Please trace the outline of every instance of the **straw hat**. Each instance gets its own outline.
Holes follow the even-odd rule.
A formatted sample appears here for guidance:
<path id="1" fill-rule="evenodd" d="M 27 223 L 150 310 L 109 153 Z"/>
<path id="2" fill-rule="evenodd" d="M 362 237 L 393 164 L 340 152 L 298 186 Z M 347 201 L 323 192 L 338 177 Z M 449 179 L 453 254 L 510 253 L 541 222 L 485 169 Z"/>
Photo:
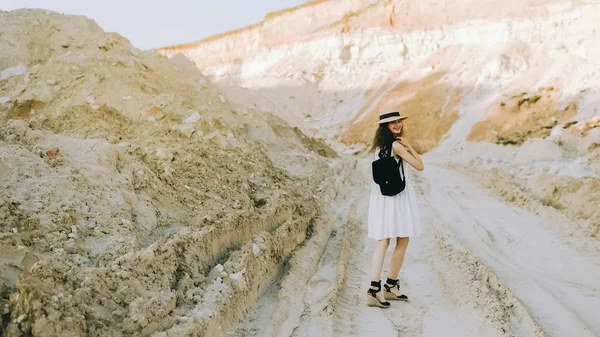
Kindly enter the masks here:
<path id="1" fill-rule="evenodd" d="M 384 113 L 380 114 L 379 119 L 379 120 L 376 124 L 381 124 L 391 122 L 397 120 L 403 120 L 409 118 L 401 116 L 400 112 L 390 112 L 388 113 Z"/>

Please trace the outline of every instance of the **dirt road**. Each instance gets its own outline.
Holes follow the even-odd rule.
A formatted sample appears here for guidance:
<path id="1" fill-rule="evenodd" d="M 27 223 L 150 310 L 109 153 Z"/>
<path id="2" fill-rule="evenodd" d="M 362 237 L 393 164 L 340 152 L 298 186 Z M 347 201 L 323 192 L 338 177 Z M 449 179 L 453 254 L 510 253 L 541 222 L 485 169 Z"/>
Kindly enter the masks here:
<path id="1" fill-rule="evenodd" d="M 574 225 L 565 219 L 560 223 L 551 221 L 542 214 L 535 215 L 498 200 L 464 176 L 441 166 L 429 165 L 425 172 L 411 175 L 419 196 L 425 234 L 411 240 L 401 276 L 401 288 L 412 298 L 409 303 L 393 303 L 391 309 L 368 308 L 365 303 L 370 257 L 375 242 L 366 238 L 365 219 L 368 205 L 369 169 L 367 160 L 361 160 L 357 166 L 356 178 L 342 204 L 336 208 L 337 219 L 323 253 L 313 269 L 314 273 L 300 277 L 292 268 L 270 287 L 244 321 L 228 336 L 432 336 L 600 336 L 600 321 L 596 318 L 600 308 L 600 245 L 596 239 L 583 236 L 573 239 L 573 232 L 565 229 Z M 299 250 L 294 258 L 301 259 L 305 253 Z"/>

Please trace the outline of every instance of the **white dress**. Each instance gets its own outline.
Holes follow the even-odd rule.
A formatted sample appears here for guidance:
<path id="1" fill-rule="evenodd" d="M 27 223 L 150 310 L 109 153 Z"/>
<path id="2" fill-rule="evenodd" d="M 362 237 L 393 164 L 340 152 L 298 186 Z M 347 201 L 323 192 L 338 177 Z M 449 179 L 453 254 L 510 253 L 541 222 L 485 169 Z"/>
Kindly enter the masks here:
<path id="1" fill-rule="evenodd" d="M 416 195 L 410 181 L 406 178 L 406 185 L 404 190 L 395 196 L 386 196 L 382 195 L 379 187 L 374 181 L 372 183 L 368 214 L 368 237 L 377 240 L 389 238 L 419 236 L 422 232 L 419 210 L 417 204 Z M 404 172 L 407 172 L 407 165 L 403 159 Z M 401 177 L 402 172 L 399 167 Z"/>

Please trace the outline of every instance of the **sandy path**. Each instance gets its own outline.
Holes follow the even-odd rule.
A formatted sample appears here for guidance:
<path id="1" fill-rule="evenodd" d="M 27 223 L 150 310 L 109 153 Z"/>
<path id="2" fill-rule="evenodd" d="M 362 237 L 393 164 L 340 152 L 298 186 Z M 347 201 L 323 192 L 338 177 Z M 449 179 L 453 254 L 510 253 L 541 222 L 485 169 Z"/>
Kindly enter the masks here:
<path id="1" fill-rule="evenodd" d="M 600 244 L 593 238 L 582 238 L 578 240 L 580 246 L 596 245 L 595 254 L 587 249 L 586 255 L 581 253 L 576 246 L 566 244 L 549 223 L 541 218 L 490 197 L 473 183 L 459 174 L 446 169 L 431 166 L 425 174 L 426 182 L 424 197 L 429 207 L 448 227 L 463 245 L 475 253 L 496 272 L 502 282 L 531 310 L 534 317 L 550 336 L 600 336 L 600 321 L 597 316 L 600 311 Z"/>
<path id="2" fill-rule="evenodd" d="M 337 224 L 311 276 L 304 282 L 292 282 L 287 275 L 267 291 L 248 316 L 230 336 L 372 336 L 376 335 L 411 336 L 594 336 L 600 332 L 599 322 L 591 317 L 600 310 L 597 282 L 600 278 L 597 254 L 581 254 L 576 247 L 568 246 L 538 217 L 518 209 L 489 196 L 485 191 L 458 173 L 431 165 L 414 180 L 419 195 L 425 234 L 411 241 L 401 276 L 401 287 L 412 298 L 409 303 L 394 302 L 390 309 L 369 308 L 365 304 L 366 288 L 369 282 L 368 270 L 374 242 L 366 238 L 365 218 L 367 208 L 368 184 L 352 189 L 351 195 L 339 209 Z M 359 176 L 368 181 L 368 163 L 361 160 Z M 290 289 L 285 289 L 293 286 L 294 301 L 289 300 Z M 384 274 L 390 261 L 385 260 Z"/>

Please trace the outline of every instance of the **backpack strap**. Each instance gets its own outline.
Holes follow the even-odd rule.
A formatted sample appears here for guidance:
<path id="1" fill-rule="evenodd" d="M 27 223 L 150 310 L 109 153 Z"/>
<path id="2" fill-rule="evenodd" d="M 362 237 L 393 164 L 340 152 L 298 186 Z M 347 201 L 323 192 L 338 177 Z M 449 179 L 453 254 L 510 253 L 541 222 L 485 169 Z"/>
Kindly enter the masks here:
<path id="1" fill-rule="evenodd" d="M 403 160 L 400 156 L 398 163 L 398 167 L 401 168 L 402 174 L 402 180 L 405 181 L 405 173 L 403 167 Z M 392 156 L 392 150 L 394 141 L 390 145 L 388 149 L 388 156 Z"/>
<path id="2" fill-rule="evenodd" d="M 387 146 L 387 157 L 391 157 L 392 156 L 393 144 L 395 141 L 395 140 Z M 402 179 L 405 180 L 405 174 L 402 163 L 403 163 L 403 158 L 402 160 L 401 156 L 398 162 L 398 167 L 401 168 L 402 172 Z M 386 155 L 383 151 L 385 150 L 383 149 L 381 149 L 378 156 L 380 157 L 378 158 L 384 158 L 385 154 Z"/>

